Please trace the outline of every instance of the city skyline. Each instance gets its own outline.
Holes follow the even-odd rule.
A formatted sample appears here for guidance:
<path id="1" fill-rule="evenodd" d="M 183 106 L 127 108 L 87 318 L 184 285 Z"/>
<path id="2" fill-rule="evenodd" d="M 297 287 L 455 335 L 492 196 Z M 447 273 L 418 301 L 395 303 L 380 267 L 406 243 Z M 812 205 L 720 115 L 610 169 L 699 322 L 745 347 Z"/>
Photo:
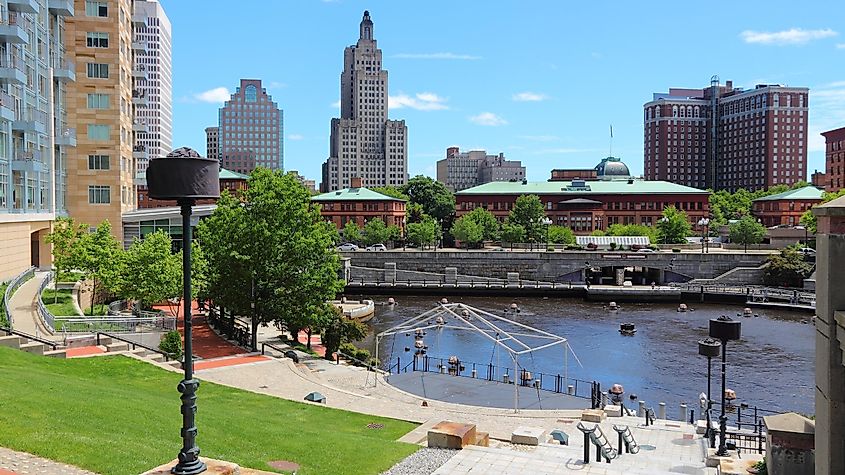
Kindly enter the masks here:
<path id="1" fill-rule="evenodd" d="M 251 8 L 230 9 L 209 7 L 196 12 L 191 3 L 162 0 L 174 24 L 175 144 L 204 149 L 204 129 L 220 104 L 238 77 L 261 77 L 287 115 L 286 165 L 316 179 L 320 173 L 320 165 L 329 155 L 329 132 L 324 124 L 338 115 L 339 77 L 343 62 L 338 50 L 354 43 L 361 14 L 367 8 L 378 27 L 378 40 L 386 48 L 383 66 L 391 72 L 390 118 L 404 118 L 409 128 L 409 173 L 435 176 L 435 164 L 447 146 L 501 152 L 527 166 L 530 180 L 545 179 L 549 168 L 589 167 L 610 152 L 609 125 L 614 125 L 613 154 L 627 161 L 636 175 L 643 173 L 642 106 L 654 92 L 674 87 L 700 87 L 702 79 L 716 74 L 733 80 L 736 87 L 752 88 L 758 83 L 777 83 L 810 88 L 809 171 L 824 169 L 824 142 L 819 133 L 845 124 L 845 78 L 828 65 L 845 52 L 845 33 L 818 14 L 789 8 L 760 10 L 751 5 L 738 5 L 730 16 L 696 10 L 671 12 L 684 20 L 684 30 L 709 31 L 710 35 L 680 35 L 673 41 L 649 32 L 664 31 L 666 16 L 640 6 L 621 5 L 609 12 L 585 5 L 567 7 L 545 2 L 529 9 L 497 2 L 482 10 L 460 5 L 414 7 L 382 5 L 346 1 L 264 5 L 258 17 Z M 250 48 L 243 48 L 235 42 L 219 41 L 205 24 L 237 25 L 252 22 Z M 225 69 L 199 53 L 214 42 L 216 57 L 227 57 Z M 842 5 L 829 5 L 827 19 L 845 11 Z M 287 16 L 298 19 L 280 29 L 272 23 Z M 602 17 L 602 28 L 593 28 L 592 18 Z M 268 60 L 268 53 L 285 60 Z"/>

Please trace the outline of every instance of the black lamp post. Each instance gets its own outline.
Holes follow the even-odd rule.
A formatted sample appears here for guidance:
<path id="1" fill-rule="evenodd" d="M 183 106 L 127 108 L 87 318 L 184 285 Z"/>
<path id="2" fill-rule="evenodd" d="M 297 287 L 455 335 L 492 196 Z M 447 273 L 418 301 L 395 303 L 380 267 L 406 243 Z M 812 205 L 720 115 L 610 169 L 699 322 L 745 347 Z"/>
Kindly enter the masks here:
<path id="1" fill-rule="evenodd" d="M 726 379 L 726 354 L 727 342 L 733 340 L 739 340 L 741 335 L 741 323 L 732 319 L 727 316 L 723 315 L 718 318 L 709 320 L 709 337 L 720 340 L 722 353 L 721 374 L 721 403 L 720 426 L 720 440 L 719 447 L 716 453 L 717 456 L 728 456 L 726 444 L 726 429 L 727 419 L 725 411 L 726 405 L 725 399 Z"/>
<path id="2" fill-rule="evenodd" d="M 711 448 L 713 448 L 715 441 L 715 437 L 711 437 L 712 433 L 711 422 L 712 399 L 711 394 L 711 362 L 713 357 L 718 357 L 720 351 L 721 343 L 715 339 L 709 338 L 698 340 L 698 349 L 699 355 L 707 357 L 707 384 L 706 419 L 707 427 L 706 425 L 705 435 L 711 442 Z"/>
<path id="3" fill-rule="evenodd" d="M 199 381 L 193 378 L 193 370 L 191 304 L 191 253 L 192 231 L 190 219 L 193 205 L 198 199 L 219 197 L 219 164 L 217 160 L 203 158 L 195 151 L 189 148 L 178 148 L 165 157 L 151 160 L 147 172 L 147 181 L 150 197 L 154 199 L 169 200 L 176 200 L 181 208 L 183 235 L 183 285 L 185 354 L 183 362 L 184 380 L 179 383 L 177 390 L 181 393 L 183 424 L 181 431 L 183 445 L 178 455 L 178 463 L 170 471 L 176 475 L 194 475 L 206 471 L 206 464 L 199 459 L 200 450 L 196 443 L 197 428 L 195 424 L 196 404 L 196 392 L 199 386 Z"/>

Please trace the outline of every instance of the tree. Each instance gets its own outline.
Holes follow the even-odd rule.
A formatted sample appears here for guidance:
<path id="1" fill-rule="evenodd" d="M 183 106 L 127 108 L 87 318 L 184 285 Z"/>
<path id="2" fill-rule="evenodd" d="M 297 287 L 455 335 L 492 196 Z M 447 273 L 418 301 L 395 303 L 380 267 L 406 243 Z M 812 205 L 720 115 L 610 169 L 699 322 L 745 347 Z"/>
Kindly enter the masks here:
<path id="1" fill-rule="evenodd" d="M 525 228 L 518 224 L 509 223 L 509 222 L 502 225 L 501 233 L 501 237 L 502 241 L 510 243 L 512 250 L 513 248 L 513 244 L 516 243 L 523 242 L 525 238 L 526 233 Z"/>
<path id="2" fill-rule="evenodd" d="M 472 220 L 469 216 L 464 216 L 455 221 L 452 227 L 451 232 L 455 239 L 464 243 L 467 250 L 469 250 L 470 245 L 475 245 L 483 241 L 484 231 L 481 225 Z"/>
<path id="3" fill-rule="evenodd" d="M 387 239 L 393 241 L 397 240 L 401 238 L 401 229 L 397 224 L 392 224 L 387 227 Z"/>
<path id="4" fill-rule="evenodd" d="M 437 239 L 438 232 L 438 228 L 437 224 L 431 216 L 424 215 L 421 221 L 407 224 L 407 238 L 413 245 L 423 247 L 435 243 Z"/>
<path id="5" fill-rule="evenodd" d="M 175 255 L 172 251 L 172 244 L 170 236 L 162 230 L 158 230 L 153 233 L 146 235 L 144 240 L 136 239 L 124 254 L 119 291 L 125 298 L 137 301 L 139 310 L 146 308 L 155 303 L 180 296 L 182 288 L 182 274 L 181 252 Z"/>
<path id="6" fill-rule="evenodd" d="M 421 205 L 414 203 L 408 203 L 406 209 L 407 223 L 417 223 L 422 222 L 423 218 L 425 214 Z"/>
<path id="7" fill-rule="evenodd" d="M 87 226 L 81 223 L 77 224 L 73 218 L 65 217 L 58 217 L 54 223 L 53 229 L 47 236 L 45 240 L 47 244 L 52 244 L 53 265 L 56 269 L 56 281 L 59 281 L 60 276 L 69 272 L 77 266 L 76 260 L 78 255 L 80 242 L 82 238 L 86 233 Z M 54 302 L 57 302 L 58 292 L 56 293 Z"/>
<path id="8" fill-rule="evenodd" d="M 354 319 L 348 318 L 343 315 L 340 309 L 332 304 L 326 303 L 322 311 L 323 321 L 320 330 L 322 342 L 326 349 L 325 358 L 332 359 L 332 354 L 337 352 L 343 343 L 360 340 L 367 336 L 368 331 L 367 326 Z"/>
<path id="9" fill-rule="evenodd" d="M 349 220 L 351 221 L 347 221 L 343 229 L 343 238 L 348 242 L 357 244 L 362 242 L 362 236 L 361 231 L 354 220 Z"/>
<path id="10" fill-rule="evenodd" d="M 121 276 L 120 266 L 122 254 L 122 250 L 118 242 L 111 233 L 111 227 L 108 221 L 104 219 L 94 231 L 83 235 L 79 240 L 76 249 L 77 254 L 74 260 L 74 266 L 84 274 L 85 279 L 92 281 L 91 316 L 94 312 L 94 306 L 97 296 L 97 291 L 101 287 L 113 292 L 119 288 Z"/>
<path id="11" fill-rule="evenodd" d="M 731 242 L 743 244 L 747 252 L 748 244 L 756 244 L 761 243 L 766 233 L 766 228 L 758 222 L 751 216 L 744 216 L 739 220 L 731 224 L 729 229 Z"/>
<path id="12" fill-rule="evenodd" d="M 542 203 L 537 195 L 521 195 L 517 199 L 507 219 L 508 223 L 522 226 L 525 231 L 525 238 L 530 242 L 536 242 L 541 240 L 543 236 L 543 225 L 541 221 L 544 216 L 544 211 Z"/>
<path id="13" fill-rule="evenodd" d="M 576 243 L 576 237 L 574 233 L 570 228 L 563 226 L 553 225 L 549 226 L 547 240 L 552 243 L 557 244 L 562 244 L 571 245 Z"/>
<path id="14" fill-rule="evenodd" d="M 464 216 L 482 227 L 483 240 L 498 240 L 499 238 L 500 223 L 490 211 L 482 207 L 476 207 Z"/>
<path id="15" fill-rule="evenodd" d="M 392 185 L 389 185 L 381 187 L 370 187 L 369 189 L 376 192 L 387 196 L 404 200 L 408 201 L 409 197 L 405 194 L 404 194 L 400 188 Z"/>
<path id="16" fill-rule="evenodd" d="M 677 210 L 673 205 L 664 209 L 663 216 L 657 223 L 659 241 L 665 244 L 686 243 L 686 237 L 691 234 L 691 227 L 686 214 L 683 210 Z"/>
<path id="17" fill-rule="evenodd" d="M 608 227 L 606 234 L 608 236 L 647 236 L 652 244 L 657 243 L 659 239 L 659 231 L 655 227 L 643 225 L 631 224 L 626 225 L 618 224 L 613 224 Z"/>
<path id="18" fill-rule="evenodd" d="M 375 244 L 383 243 L 389 240 L 390 236 L 390 232 L 382 219 L 374 218 L 366 222 L 363 231 L 363 243 L 367 246 Z"/>
<path id="19" fill-rule="evenodd" d="M 434 218 L 439 221 L 449 221 L 455 210 L 455 199 L 454 195 L 444 184 L 429 177 L 418 175 L 408 181 L 400 190 L 403 194 L 407 196 L 411 203 L 418 204 L 422 207 L 422 212 Z"/>
<path id="20" fill-rule="evenodd" d="M 800 218 L 799 223 L 804 226 L 809 233 L 815 234 L 817 231 L 817 221 L 815 216 L 813 213 L 811 208 L 804 213 Z M 836 192 L 826 192 L 822 194 L 822 201 L 816 205 L 823 204 L 845 195 L 845 188 Z"/>
<path id="21" fill-rule="evenodd" d="M 804 260 L 803 255 L 794 247 L 788 247 L 779 254 L 770 256 L 764 272 L 764 281 L 765 285 L 796 287 L 801 287 L 803 284 L 803 280 L 811 274 L 813 266 Z"/>

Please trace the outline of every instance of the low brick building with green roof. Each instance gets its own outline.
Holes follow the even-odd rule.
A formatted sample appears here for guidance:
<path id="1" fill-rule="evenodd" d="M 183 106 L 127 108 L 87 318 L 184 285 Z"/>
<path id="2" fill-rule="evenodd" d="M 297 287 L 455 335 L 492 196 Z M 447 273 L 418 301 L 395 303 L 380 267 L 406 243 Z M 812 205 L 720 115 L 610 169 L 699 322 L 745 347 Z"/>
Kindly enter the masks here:
<path id="1" fill-rule="evenodd" d="M 806 211 L 822 201 L 824 191 L 814 186 L 808 186 L 759 198 L 752 202 L 752 212 L 755 217 L 759 218 L 761 223 L 767 227 L 783 225 L 790 226 L 795 226 L 799 224 L 800 218 Z"/>
<path id="2" fill-rule="evenodd" d="M 382 219 L 387 226 L 396 225 L 403 229 L 406 209 L 406 201 L 379 193 L 364 187 L 360 186 L 360 181 L 353 180 L 352 187 L 325 193 L 312 197 L 312 201 L 321 204 L 321 215 L 327 220 L 333 222 L 338 229 L 343 228 L 351 220 L 361 227 L 369 220 L 375 218 Z"/>
<path id="3" fill-rule="evenodd" d="M 664 181 L 647 181 L 617 174 L 609 176 L 600 174 L 591 180 L 582 180 L 535 182 L 493 182 L 456 192 L 456 212 L 459 217 L 477 207 L 484 207 L 501 221 L 505 220 L 518 197 L 522 195 L 537 195 L 543 204 L 547 216 L 554 224 L 569 227 L 577 234 L 585 235 L 597 230 L 606 230 L 611 224 L 639 224 L 653 226 L 657 224 L 665 207 L 673 206 L 686 212 L 691 223 L 695 223 L 701 218 L 709 216 L 709 192 Z"/>
<path id="4" fill-rule="evenodd" d="M 219 181 L 220 191 L 227 190 L 231 193 L 235 193 L 246 189 L 249 176 L 220 167 L 219 174 Z M 172 207 L 177 206 L 176 201 L 153 200 L 149 198 L 147 188 L 144 186 L 138 188 L 138 209 Z M 218 201 L 215 199 L 196 200 L 198 205 L 214 204 Z"/>

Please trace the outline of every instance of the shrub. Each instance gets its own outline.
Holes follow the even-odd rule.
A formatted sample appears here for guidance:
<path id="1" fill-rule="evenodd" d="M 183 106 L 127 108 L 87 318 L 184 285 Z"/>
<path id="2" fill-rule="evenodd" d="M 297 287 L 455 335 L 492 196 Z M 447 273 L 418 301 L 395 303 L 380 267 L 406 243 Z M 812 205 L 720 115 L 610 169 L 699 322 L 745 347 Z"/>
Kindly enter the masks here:
<path id="1" fill-rule="evenodd" d="M 169 358 L 174 360 L 178 359 L 183 355 L 182 340 L 180 333 L 174 330 L 164 335 L 159 345 L 159 349 L 167 354 Z"/>
<path id="2" fill-rule="evenodd" d="M 595 251 L 598 247 L 596 244 L 591 242 L 587 244 L 587 250 L 591 251 Z"/>
<path id="3" fill-rule="evenodd" d="M 617 246 L 618 245 L 614 242 L 611 242 L 609 245 L 609 246 L 611 250 L 615 250 Z"/>
<path id="4" fill-rule="evenodd" d="M 555 247 L 551 245 L 549 245 L 546 250 L 550 252 L 554 252 L 555 251 Z"/>
<path id="5" fill-rule="evenodd" d="M 681 249 L 677 248 L 673 248 L 672 251 L 674 253 L 680 253 L 681 251 Z"/>

